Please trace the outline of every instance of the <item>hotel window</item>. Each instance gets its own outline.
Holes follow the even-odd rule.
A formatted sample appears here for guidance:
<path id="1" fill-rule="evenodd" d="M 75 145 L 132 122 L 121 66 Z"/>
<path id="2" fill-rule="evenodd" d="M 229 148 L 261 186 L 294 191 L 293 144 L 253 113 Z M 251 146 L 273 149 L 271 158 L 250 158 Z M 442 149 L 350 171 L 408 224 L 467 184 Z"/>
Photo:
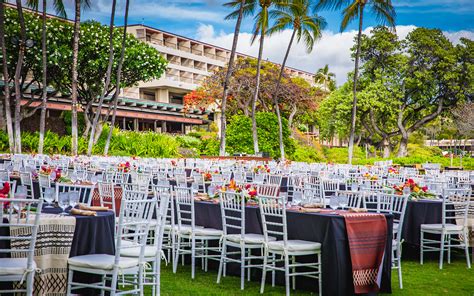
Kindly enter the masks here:
<path id="1" fill-rule="evenodd" d="M 169 102 L 172 104 L 176 104 L 183 105 L 183 95 L 181 94 L 170 93 L 169 96 Z"/>
<path id="2" fill-rule="evenodd" d="M 148 91 L 143 91 L 143 96 L 142 94 L 143 99 L 148 100 L 155 101 L 156 96 L 155 93 L 156 92 Z"/>

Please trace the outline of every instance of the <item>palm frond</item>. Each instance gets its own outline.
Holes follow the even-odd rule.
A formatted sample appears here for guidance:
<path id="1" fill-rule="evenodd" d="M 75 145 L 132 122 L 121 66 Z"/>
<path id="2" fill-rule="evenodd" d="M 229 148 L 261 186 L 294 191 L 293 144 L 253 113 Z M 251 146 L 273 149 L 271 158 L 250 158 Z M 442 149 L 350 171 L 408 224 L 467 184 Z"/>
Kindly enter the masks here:
<path id="1" fill-rule="evenodd" d="M 341 32 L 345 30 L 351 21 L 352 21 L 359 16 L 359 9 L 361 8 L 358 2 L 354 0 L 354 2 L 343 10 L 343 18 L 341 22 L 340 29 Z M 360 13 L 364 13 L 361 10 Z"/>
<path id="2" fill-rule="evenodd" d="M 371 9 L 374 14 L 376 18 L 377 22 L 383 25 L 387 25 L 391 27 L 395 27 L 395 23 L 396 13 L 394 8 L 391 2 L 391 0 L 375 0 L 371 2 Z"/>
<path id="3" fill-rule="evenodd" d="M 317 2 L 314 7 L 314 11 L 327 10 L 338 10 L 344 7 L 351 5 L 351 2 L 357 2 L 357 0 L 317 0 Z"/>
<path id="4" fill-rule="evenodd" d="M 39 0 L 27 0 L 26 2 L 26 6 L 27 6 L 33 10 L 36 10 L 36 12 L 39 8 Z"/>
<path id="5" fill-rule="evenodd" d="M 67 15 L 66 10 L 64 4 L 62 0 L 54 0 L 53 4 L 54 6 L 55 11 L 57 15 L 63 18 L 67 18 Z"/>

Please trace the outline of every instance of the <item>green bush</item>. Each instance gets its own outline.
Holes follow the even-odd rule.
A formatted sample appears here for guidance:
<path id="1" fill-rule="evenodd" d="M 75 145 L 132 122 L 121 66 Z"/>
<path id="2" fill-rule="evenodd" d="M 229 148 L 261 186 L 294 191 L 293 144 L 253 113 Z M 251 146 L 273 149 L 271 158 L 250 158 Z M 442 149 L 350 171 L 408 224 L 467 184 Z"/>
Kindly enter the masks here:
<path id="1" fill-rule="evenodd" d="M 176 139 L 179 144 L 180 147 L 185 148 L 194 148 L 198 149 L 201 144 L 201 140 L 199 138 L 187 135 L 182 135 L 184 136 L 177 136 Z"/>
<path id="2" fill-rule="evenodd" d="M 292 158 L 292 160 L 302 162 L 325 162 L 326 160 L 324 154 L 317 150 L 313 147 L 301 145 L 297 145 L 294 154 Z"/>
<path id="3" fill-rule="evenodd" d="M 242 153 L 253 154 L 254 152 L 253 148 L 252 127 L 251 119 L 249 117 L 242 115 L 236 115 L 231 118 L 229 125 L 228 123 L 226 138 L 227 144 L 227 152 L 231 154 L 236 153 Z M 260 112 L 256 114 L 257 129 L 259 145 L 259 150 L 263 152 L 267 152 L 271 155 L 269 156 L 278 158 L 280 156 L 279 147 L 278 122 L 277 117 L 274 113 L 266 112 Z M 288 123 L 286 119 L 282 117 L 283 133 L 283 140 L 287 156 L 292 156 L 295 150 L 295 143 L 290 137 L 290 131 L 288 127 Z"/>

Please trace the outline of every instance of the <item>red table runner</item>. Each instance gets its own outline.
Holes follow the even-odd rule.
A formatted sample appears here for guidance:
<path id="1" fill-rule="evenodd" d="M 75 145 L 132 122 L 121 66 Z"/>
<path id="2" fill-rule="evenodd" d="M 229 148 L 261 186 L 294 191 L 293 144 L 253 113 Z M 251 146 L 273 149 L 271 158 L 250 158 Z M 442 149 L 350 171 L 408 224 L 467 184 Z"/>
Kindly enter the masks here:
<path id="1" fill-rule="evenodd" d="M 380 288 L 382 264 L 385 253 L 386 242 L 387 238 L 387 225 L 385 216 L 381 214 L 363 213 L 345 213 L 341 214 L 345 219 L 351 258 L 354 287 L 354 292 L 358 294 L 363 293 L 378 292 Z"/>
<path id="2" fill-rule="evenodd" d="M 122 187 L 120 186 L 115 186 L 114 190 L 115 206 L 115 215 L 118 217 L 120 214 L 121 203 L 122 197 Z M 95 188 L 93 194 L 92 201 L 92 205 L 95 206 L 100 206 L 100 198 L 98 188 Z M 103 201 L 110 202 L 111 202 L 110 198 L 106 197 Z M 110 208 L 112 208 L 111 204 L 107 205 Z"/>

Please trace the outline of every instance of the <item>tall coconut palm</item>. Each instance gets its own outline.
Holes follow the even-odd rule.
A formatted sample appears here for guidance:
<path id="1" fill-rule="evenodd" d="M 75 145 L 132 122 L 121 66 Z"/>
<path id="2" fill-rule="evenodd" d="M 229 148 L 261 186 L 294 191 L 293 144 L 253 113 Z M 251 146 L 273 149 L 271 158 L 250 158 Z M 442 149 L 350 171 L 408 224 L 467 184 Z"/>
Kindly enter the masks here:
<path id="1" fill-rule="evenodd" d="M 226 140 L 226 108 L 227 104 L 228 88 L 229 82 L 233 72 L 234 63 L 240 30 L 241 24 L 244 14 L 244 9 L 246 0 L 237 0 L 224 4 L 224 6 L 233 7 L 237 6 L 240 8 L 227 16 L 226 15 L 226 19 L 232 19 L 237 18 L 234 32 L 233 41 L 230 58 L 229 57 L 228 67 L 224 82 L 223 89 L 223 95 L 221 105 L 221 128 L 220 143 L 219 156 L 225 156 Z"/>
<path id="2" fill-rule="evenodd" d="M 4 83 L 4 88 L 3 93 L 5 98 L 5 102 L 4 106 L 9 144 L 10 153 L 14 153 L 14 136 L 12 118 L 11 114 L 10 95 L 9 79 L 8 64 L 8 60 L 6 48 L 4 27 L 5 19 L 4 0 L 0 0 L 0 44 L 2 48 L 2 67 Z"/>
<path id="3" fill-rule="evenodd" d="M 325 91 L 329 91 L 331 87 L 330 87 L 334 80 L 335 76 L 335 74 L 329 71 L 329 68 L 327 63 L 323 68 L 318 69 L 318 70 L 315 75 L 315 82 L 323 86 L 324 90 Z"/>
<path id="4" fill-rule="evenodd" d="M 357 106 L 357 86 L 359 70 L 360 50 L 361 46 L 360 42 L 362 33 L 364 11 L 366 7 L 370 7 L 378 22 L 384 25 L 395 26 L 395 19 L 396 13 L 391 0 L 320 0 L 315 9 L 322 9 L 327 8 L 337 10 L 343 8 L 343 18 L 340 27 L 341 32 L 345 30 L 351 21 L 358 18 L 358 28 L 357 43 L 353 79 L 353 101 L 351 119 L 351 126 L 349 142 L 348 161 L 350 165 L 352 162 L 354 141 L 355 135 L 356 116 Z"/>
<path id="5" fill-rule="evenodd" d="M 124 21 L 123 32 L 120 57 L 118 63 L 116 78 L 116 87 L 113 99 L 113 113 L 110 126 L 109 131 L 104 149 L 104 155 L 107 155 L 109 148 L 112 134 L 115 123 L 116 117 L 116 113 L 118 101 L 118 97 L 120 90 L 120 85 L 122 68 L 125 50 L 127 33 L 128 20 L 129 4 L 129 0 L 126 0 L 125 13 Z"/>
<path id="6" fill-rule="evenodd" d="M 309 0 L 292 0 L 288 6 L 270 12 L 270 17 L 276 20 L 275 24 L 268 30 L 268 35 L 272 35 L 288 29 L 292 30 L 292 32 L 288 46 L 281 66 L 273 97 L 279 125 L 279 134 L 280 156 L 283 161 L 285 158 L 282 127 L 282 123 L 279 105 L 279 99 L 278 97 L 286 63 L 295 38 L 298 43 L 303 39 L 307 52 L 310 53 L 313 49 L 315 42 L 321 38 L 321 32 L 326 25 L 325 19 L 311 12 Z"/>
<path id="7" fill-rule="evenodd" d="M 38 153 L 41 154 L 43 153 L 44 142 L 45 124 L 46 119 L 47 97 L 47 35 L 46 17 L 47 7 L 47 0 L 42 0 L 42 70 L 43 74 L 42 81 L 42 101 L 40 119 L 39 136 Z M 66 17 L 66 13 L 63 2 L 60 0 L 54 0 L 54 6 L 57 14 L 62 17 Z M 39 0 L 28 0 L 27 5 L 33 9 L 38 10 L 39 4 Z"/>
<path id="8" fill-rule="evenodd" d="M 251 41 L 252 45 L 259 36 L 259 47 L 257 63 L 255 88 L 252 99 L 252 134 L 254 146 L 254 152 L 255 154 L 259 152 L 256 118 L 256 106 L 258 98 L 260 86 L 260 71 L 263 53 L 264 42 L 270 22 L 269 12 L 272 6 L 279 7 L 283 7 L 288 1 L 268 0 L 260 0 L 256 1 L 246 1 L 246 4 L 244 8 L 245 13 L 252 14 L 258 10 L 258 11 L 254 18 L 254 27 Z"/>
<path id="9" fill-rule="evenodd" d="M 110 23 L 109 28 L 109 57 L 104 86 L 102 90 L 97 109 L 96 110 L 89 139 L 87 154 L 90 156 L 92 152 L 92 148 L 95 140 L 95 134 L 100 115 L 101 115 L 103 100 L 104 102 L 105 95 L 109 87 L 110 82 L 113 63 L 114 53 L 113 39 L 114 33 L 114 22 L 115 14 L 116 0 L 112 0 L 112 7 Z"/>
<path id="10" fill-rule="evenodd" d="M 21 120 L 21 87 L 20 82 L 21 74 L 26 48 L 26 31 L 25 22 L 23 14 L 22 1 L 20 0 L 16 0 L 18 15 L 20 26 L 20 39 L 18 43 L 19 52 L 15 72 L 14 79 L 15 99 L 14 122 L 14 139 L 15 153 L 21 153 L 21 128 L 20 124 Z"/>

